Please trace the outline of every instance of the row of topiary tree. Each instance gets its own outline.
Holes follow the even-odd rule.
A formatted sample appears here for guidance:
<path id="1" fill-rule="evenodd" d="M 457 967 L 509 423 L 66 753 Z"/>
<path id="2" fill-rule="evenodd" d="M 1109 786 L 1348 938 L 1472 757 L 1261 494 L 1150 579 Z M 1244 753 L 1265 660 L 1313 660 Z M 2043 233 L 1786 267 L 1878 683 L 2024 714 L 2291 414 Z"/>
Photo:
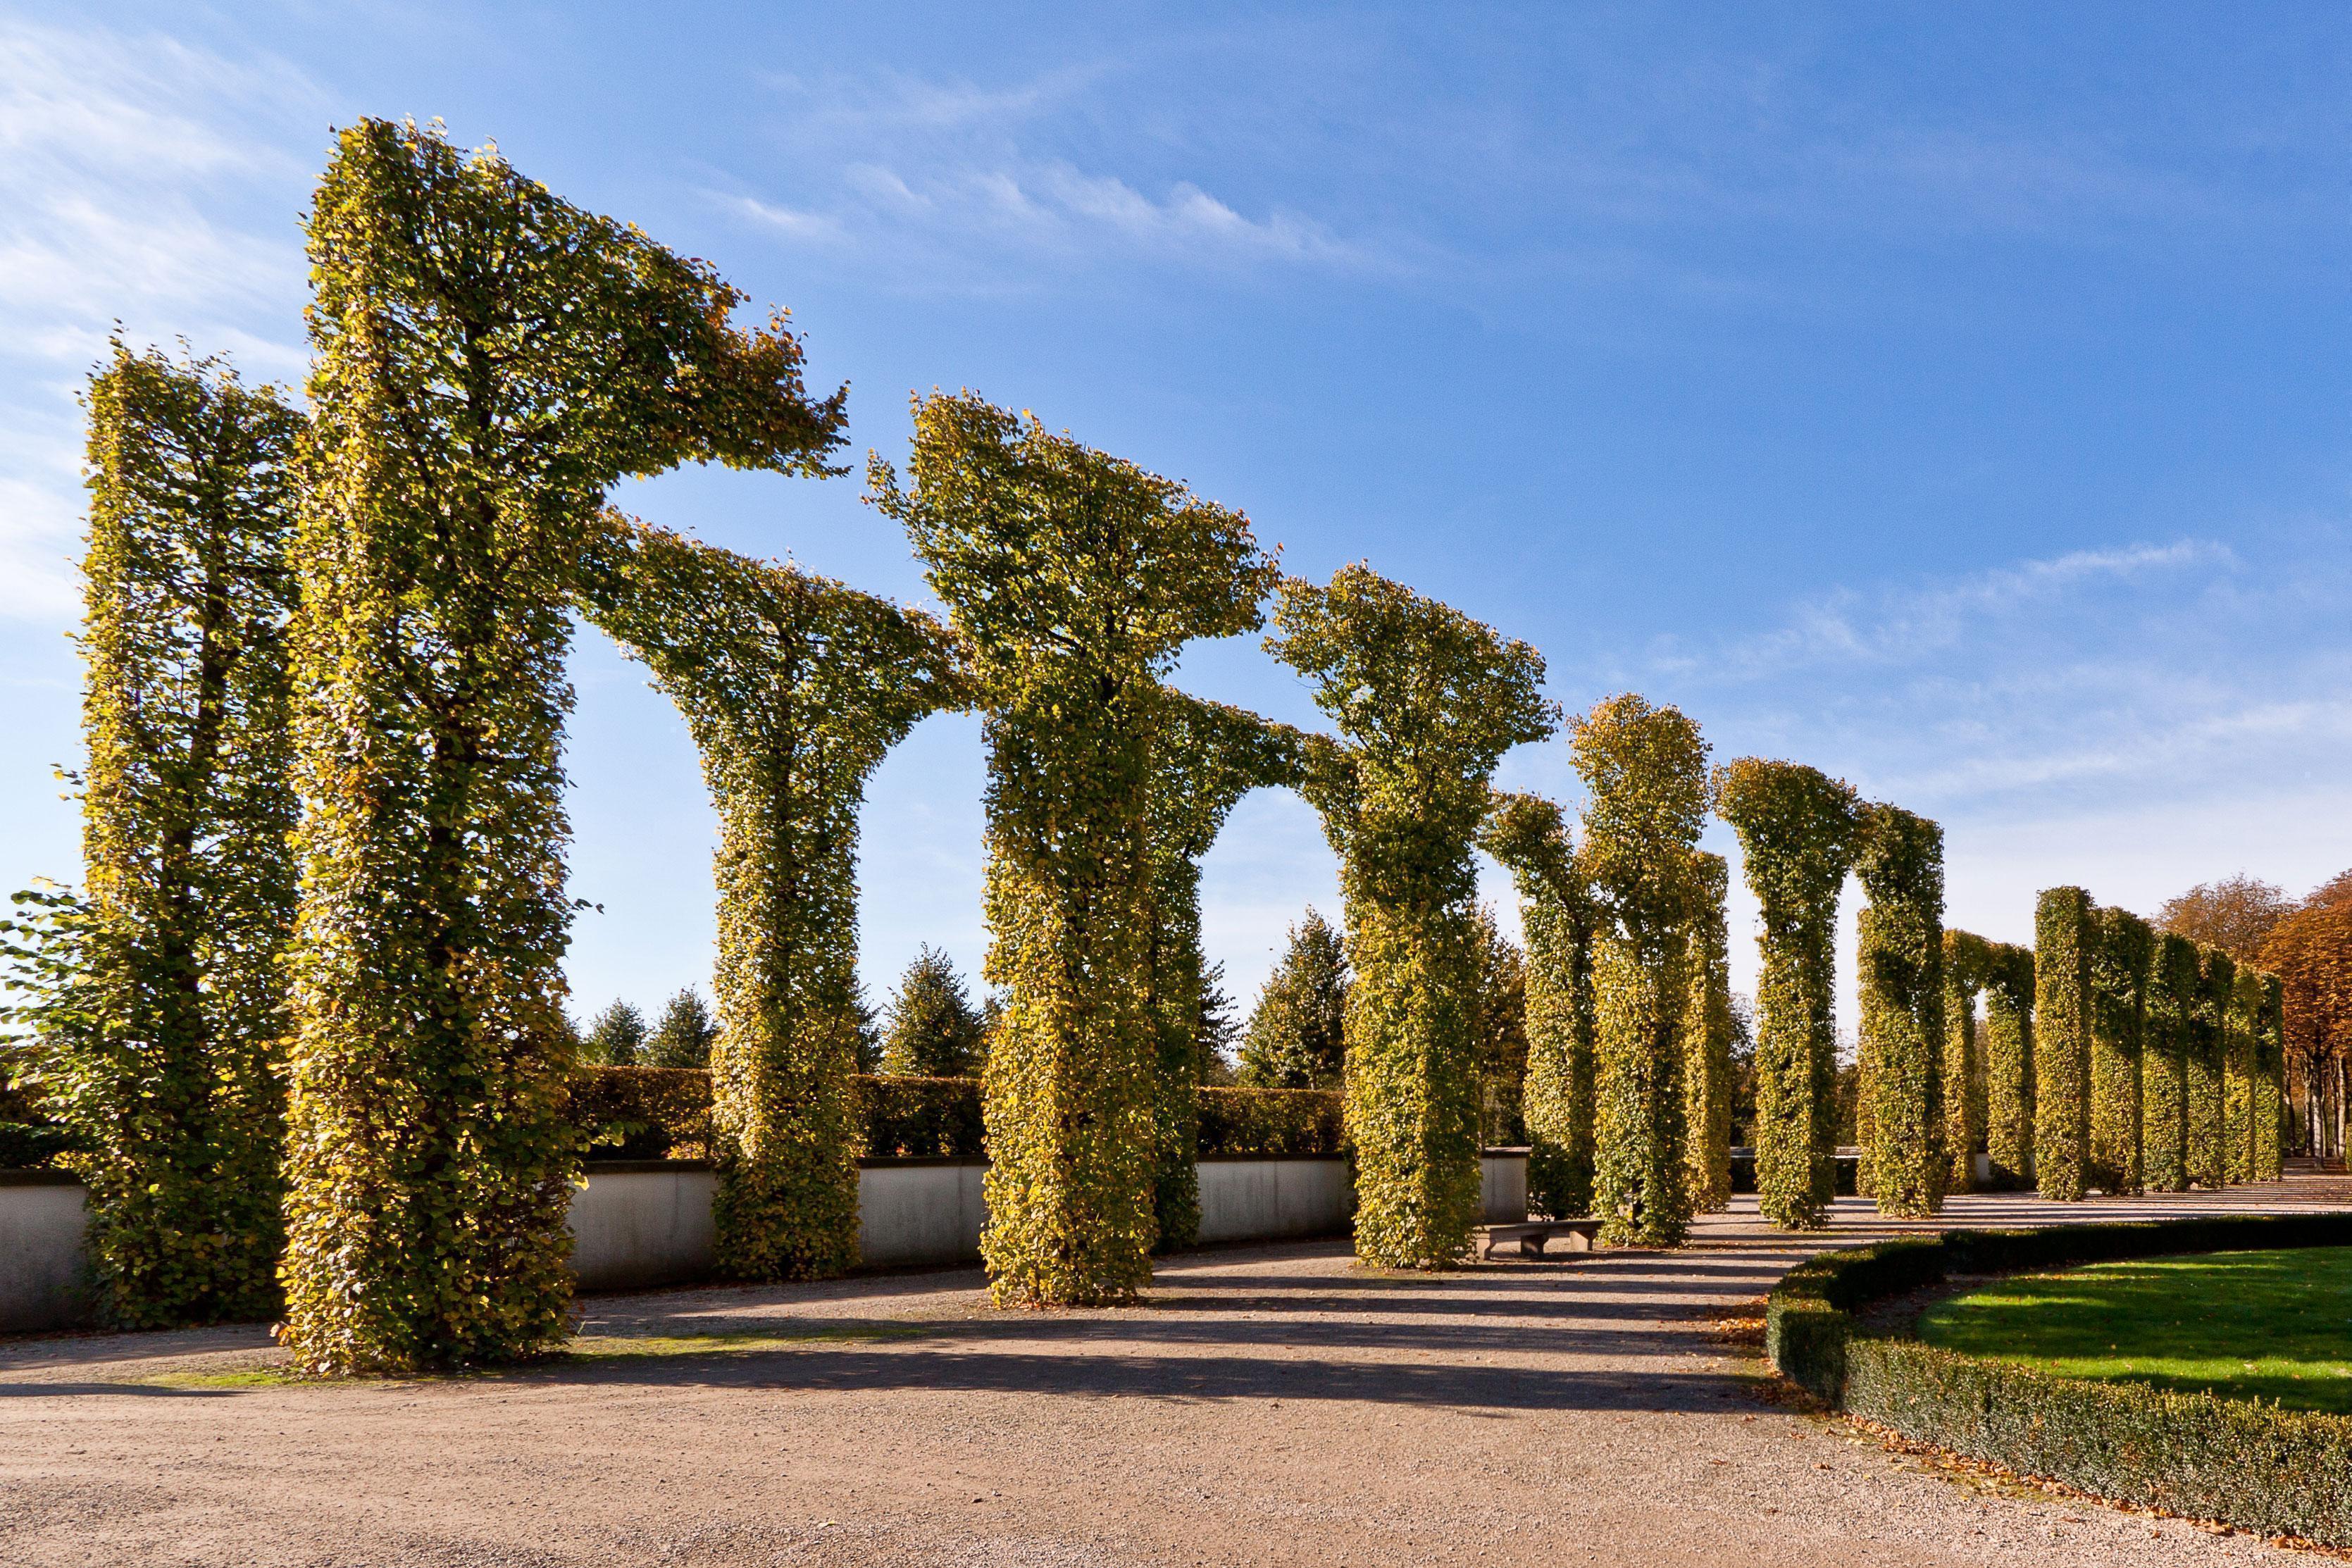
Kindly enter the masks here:
<path id="1" fill-rule="evenodd" d="M 1941 847 L 1936 826 L 1795 764 L 1744 760 L 1713 773 L 1696 724 L 1633 695 L 1605 700 L 1567 731 L 1590 796 L 1576 845 L 1556 805 L 1490 786 L 1503 753 L 1556 732 L 1537 651 L 1357 564 L 1320 584 L 1283 577 L 1238 513 L 967 392 L 916 398 L 908 468 L 868 462 L 869 501 L 905 528 L 944 621 L 784 564 L 752 561 L 604 510 L 613 482 L 689 460 L 824 476 L 845 437 L 844 394 L 811 397 L 788 323 L 737 330 L 738 295 L 708 270 L 414 124 L 365 121 L 342 133 L 307 222 L 315 291 L 308 413 L 215 365 L 118 350 L 92 383 L 85 901 L 54 905 L 33 962 L 51 1092 L 84 1131 L 95 1258 L 119 1320 L 152 1324 L 282 1313 L 297 1363 L 316 1373 L 388 1371 L 533 1355 L 562 1340 L 570 1295 L 565 1215 L 582 1157 L 563 992 L 562 663 L 576 613 L 642 660 L 688 720 L 721 821 L 710 1130 L 719 1264 L 746 1279 L 828 1276 L 855 1261 L 856 839 L 864 781 L 915 721 L 945 708 L 985 715 L 988 983 L 1004 997 L 983 1068 L 991 1288 L 1005 1302 L 1117 1302 L 1148 1282 L 1152 1249 L 1192 1238 L 1202 1046 L 1198 860 L 1248 789 L 1293 786 L 1320 810 L 1345 894 L 1345 1122 L 1359 1173 L 1358 1252 L 1372 1264 L 1440 1268 L 1465 1254 L 1478 1205 L 1476 846 L 1508 866 L 1523 900 L 1531 1184 L 1552 1212 L 1598 1214 L 1609 1241 L 1671 1244 L 1729 1194 L 1730 1037 L 1723 861 L 1696 848 L 1710 802 L 1737 829 L 1765 920 L 1756 1155 L 1766 1215 L 1785 1226 L 1819 1225 L 1832 1197 L 1831 925 L 1847 871 L 1864 884 L 1863 1042 L 1873 1190 L 1890 1213 L 1932 1213 L 1947 1183 Z M 1336 735 L 1306 734 L 1166 685 L 1187 641 L 1261 630 L 1273 655 L 1308 681 Z"/>

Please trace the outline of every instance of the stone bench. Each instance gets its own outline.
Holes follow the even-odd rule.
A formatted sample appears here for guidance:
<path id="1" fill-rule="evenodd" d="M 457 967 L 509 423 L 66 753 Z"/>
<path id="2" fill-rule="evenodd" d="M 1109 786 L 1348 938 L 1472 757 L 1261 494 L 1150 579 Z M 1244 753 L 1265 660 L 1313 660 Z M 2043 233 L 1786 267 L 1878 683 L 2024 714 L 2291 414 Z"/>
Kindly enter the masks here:
<path id="1" fill-rule="evenodd" d="M 1564 1251 L 1573 1253 L 1592 1251 L 1601 1221 L 1588 1218 L 1489 1226 L 1486 1230 L 1483 1257 L 1492 1260 L 1498 1249 L 1515 1243 L 1522 1258 L 1540 1258 L 1546 1256 L 1546 1245 L 1555 1237 L 1565 1238 Z"/>

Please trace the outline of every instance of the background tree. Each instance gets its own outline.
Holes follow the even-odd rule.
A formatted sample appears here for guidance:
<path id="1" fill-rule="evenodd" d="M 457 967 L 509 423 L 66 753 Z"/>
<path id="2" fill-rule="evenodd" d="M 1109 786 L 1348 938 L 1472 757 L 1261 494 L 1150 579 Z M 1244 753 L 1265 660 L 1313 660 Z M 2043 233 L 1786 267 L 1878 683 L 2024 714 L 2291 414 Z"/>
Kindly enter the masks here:
<path id="1" fill-rule="evenodd" d="M 1475 945 L 1477 979 L 1473 1029 L 1473 1055 L 1479 1088 L 1479 1142 L 1486 1147 L 1515 1147 L 1524 1142 L 1523 1096 L 1528 1050 L 1526 1026 L 1526 964 L 1520 949 L 1503 933 L 1491 907 L 1481 904 L 1476 912 Z"/>
<path id="2" fill-rule="evenodd" d="M 1695 1212 L 1716 1212 L 1727 1208 L 1731 1195 L 1731 1151 L 1734 1089 L 1732 1052 L 1738 1029 L 1728 982 L 1728 943 L 1726 909 L 1728 868 L 1722 857 L 1702 852 L 1696 858 L 1697 893 L 1693 928 L 1693 982 L 1685 1026 L 1685 1089 L 1691 1200 Z"/>
<path id="3" fill-rule="evenodd" d="M 1297 733 L 1244 710 L 1170 691 L 1165 694 L 1160 728 L 1154 739 L 1146 826 L 1152 915 L 1148 963 L 1150 1005 L 1158 1036 L 1154 1121 L 1155 1161 L 1154 1213 L 1160 1248 L 1192 1246 L 1199 1227 L 1197 1159 L 1200 1095 L 1205 1064 L 1202 1050 L 1203 962 L 1199 906 L 1200 858 L 1207 853 L 1230 810 L 1254 787 L 1297 782 L 1298 748 Z"/>
<path id="4" fill-rule="evenodd" d="M 624 1067 L 636 1065 L 648 1031 L 641 1013 L 632 1005 L 617 998 L 592 1020 L 582 1046 L 583 1059 L 590 1064 Z"/>
<path id="5" fill-rule="evenodd" d="M 488 151 L 463 155 L 436 131 L 366 120 L 342 132 L 307 220 L 313 289 L 308 484 L 294 551 L 303 596 L 293 636 L 302 894 L 291 966 L 296 1022 L 289 1112 L 286 1342 L 310 1372 L 386 1372 L 531 1354 L 563 1338 L 572 1293 L 566 1219 L 579 1158 L 564 1104 L 570 1068 L 560 962 L 568 929 L 560 738 L 570 693 L 562 673 L 576 566 L 611 483 L 691 460 L 815 476 L 841 436 L 843 395 L 812 403 L 801 385 L 801 349 L 781 319 L 747 334 L 730 319 L 743 296 L 634 229 L 565 204 Z"/>
<path id="6" fill-rule="evenodd" d="M 2242 963 L 2258 963 L 2263 942 L 2273 929 L 2296 907 L 2295 901 L 2275 886 L 2242 874 L 2199 885 L 2162 904 L 2153 922 L 2161 930 L 2176 932 L 2202 946 L 2220 949 Z"/>
<path id="7" fill-rule="evenodd" d="M 1224 964 L 1221 962 L 1210 964 L 1202 971 L 1196 1027 L 1196 1047 L 1202 1083 L 1219 1087 L 1233 1087 L 1236 1084 L 1235 1054 L 1243 1037 L 1243 1026 L 1234 1015 L 1235 1002 L 1224 987 Z"/>
<path id="8" fill-rule="evenodd" d="M 1244 1087 L 1323 1089 L 1340 1086 L 1344 1076 L 1345 1023 L 1351 977 L 1345 945 L 1339 932 L 1310 906 L 1300 921 L 1289 928 L 1285 953 L 1264 985 L 1245 1027 L 1240 1048 L 1238 1079 Z"/>
<path id="9" fill-rule="evenodd" d="M 1949 1159 L 1947 1192 L 1969 1192 L 1976 1185 L 1974 1156 L 1985 1137 L 1986 1099 L 1978 1002 L 1990 958 L 1990 944 L 1972 933 L 1947 929 L 1944 935 L 1945 1027 L 1944 1074 L 1946 1146 Z"/>
<path id="10" fill-rule="evenodd" d="M 929 616 L 789 566 L 757 562 L 654 528 L 610 518 L 582 573 L 581 595 L 589 616 L 646 666 L 688 721 L 721 825 L 714 871 L 719 895 L 716 1027 L 698 994 L 679 992 L 647 1040 L 646 1057 L 656 1066 L 711 1067 L 713 1148 L 720 1185 L 713 1209 L 719 1265 L 744 1279 L 821 1278 L 846 1270 L 857 1255 L 856 1110 L 853 1097 L 863 1020 L 856 974 L 857 816 L 866 780 L 893 745 L 924 715 L 962 700 L 956 651 L 947 630 Z"/>
<path id="11" fill-rule="evenodd" d="M 977 1077 L 985 1056 L 986 1030 L 979 1011 L 970 1002 L 965 983 L 947 953 L 924 943 L 904 971 L 888 1004 L 882 1057 L 885 1073 L 936 1077 Z"/>
<path id="12" fill-rule="evenodd" d="M 1328 587 L 1291 579 L 1282 583 L 1268 650 L 1315 684 L 1316 701 L 1345 738 L 1309 748 L 1304 786 L 1340 860 L 1352 979 L 1347 1015 L 1346 1120 L 1358 1161 L 1357 1252 L 1367 1262 L 1388 1267 L 1446 1267 L 1462 1257 L 1477 1215 L 1476 1089 L 1470 1041 L 1476 1006 L 1474 841 L 1487 805 L 1487 778 L 1506 750 L 1550 733 L 1554 710 L 1538 693 L 1543 661 L 1534 649 L 1358 565 L 1340 569 Z"/>
<path id="13" fill-rule="evenodd" d="M 69 1128 L 89 1197 L 89 1254 L 110 1321 L 142 1328 L 269 1316 L 278 1305 L 285 994 L 278 961 L 288 939 L 295 875 L 285 842 L 297 811 L 288 773 L 287 625 L 297 594 L 286 556 L 297 503 L 292 456 L 304 421 L 269 387 L 247 389 L 224 362 L 132 353 L 118 340 L 89 386 L 89 547 L 85 556 L 83 845 L 87 888 L 78 907 L 72 1003 L 52 1016 L 77 1026 L 45 1031 L 47 1105 Z"/>
<path id="14" fill-rule="evenodd" d="M 987 908 L 992 935 L 986 978 L 1008 994 L 983 1079 L 991 1156 L 984 1254 L 998 1300 L 1070 1304 L 1127 1300 L 1149 1279 L 1156 1221 L 1159 1016 L 1152 1005 L 1151 768 L 1171 699 L 1162 682 L 1187 640 L 1254 630 L 1276 567 L 1256 549 L 1245 516 L 1195 498 L 1183 487 L 965 394 L 917 398 L 908 487 L 877 457 L 868 464 L 873 502 L 903 524 L 973 662 L 989 746 Z"/>
<path id="15" fill-rule="evenodd" d="M 1522 1093 L 1522 1117 L 1529 1142 L 1528 1186 L 1531 1207 L 1557 1217 L 1582 1215 L 1591 1211 L 1595 1106 L 1593 1086 L 1592 909 L 1588 882 L 1577 864 L 1559 806 L 1538 796 L 1497 794 L 1481 835 L 1481 845 L 1511 872 L 1518 894 L 1526 949 L 1526 1021 L 1528 1065 Z"/>
<path id="16" fill-rule="evenodd" d="M 1706 748 L 1695 723 L 1673 707 L 1657 708 L 1631 692 L 1603 700 L 1570 730 L 1570 754 L 1588 791 L 1581 859 L 1593 889 L 1596 1096 L 1594 1202 L 1604 1242 L 1674 1246 L 1685 1236 L 1692 1205 L 1687 1175 L 1685 1029 L 1696 970 L 1692 937 L 1704 889 L 1696 848 L 1707 802 Z"/>
<path id="17" fill-rule="evenodd" d="M 2154 956 L 2155 936 L 2147 922 L 2126 910 L 2106 907 L 2097 910 L 2097 927 L 2091 954 L 2090 1113 L 2087 1181 L 2110 1195 L 2135 1195 L 2144 1190 L 2145 1033 L 2147 980 Z"/>
<path id="18" fill-rule="evenodd" d="M 671 1068 L 708 1068 L 711 1064 L 712 1046 L 719 1031 L 709 1009 L 697 990 L 688 986 L 672 995 L 644 1040 L 643 1055 L 646 1066 Z"/>
<path id="19" fill-rule="evenodd" d="M 2300 1111 L 2299 1145 L 2313 1152 L 2332 1154 L 2344 1149 L 2347 1058 L 2352 1058 L 2352 900 L 2322 901 L 2322 896 L 2347 879 L 2339 878 L 2299 910 L 2282 920 L 2266 939 L 2261 957 L 2264 967 L 2279 975 L 2283 987 L 2283 1038 L 2285 1069 L 2294 1082 Z"/>
<path id="20" fill-rule="evenodd" d="M 1860 1058 L 1869 1068 L 1857 1076 L 1869 1108 L 1871 1193 L 1881 1214 L 1922 1218 L 1940 1211 L 1950 1162 L 1945 1145 L 1943 925 L 1944 876 L 1942 831 L 1937 824 L 1898 807 L 1874 803 L 1861 808 L 1855 869 L 1868 900 L 1860 920 L 1857 962 L 1861 984 Z"/>
<path id="21" fill-rule="evenodd" d="M 2033 949 L 2010 944 L 1991 944 L 1985 977 L 1985 1076 L 1987 1090 L 1986 1142 L 1995 1186 L 2005 1188 L 2021 1187 L 2032 1179 L 2036 1119 L 2035 1017 L 2036 963 Z"/>
<path id="22" fill-rule="evenodd" d="M 1854 850 L 1856 802 L 1852 787 L 1801 764 L 1747 758 L 1717 769 L 1714 781 L 1715 809 L 1733 826 L 1742 847 L 1746 880 L 1762 908 L 1761 971 L 1758 994 L 1756 1167 L 1760 1213 L 1781 1228 L 1806 1229 L 1823 1226 L 1835 1195 L 1835 1048 L 1832 1010 L 1837 900 Z"/>

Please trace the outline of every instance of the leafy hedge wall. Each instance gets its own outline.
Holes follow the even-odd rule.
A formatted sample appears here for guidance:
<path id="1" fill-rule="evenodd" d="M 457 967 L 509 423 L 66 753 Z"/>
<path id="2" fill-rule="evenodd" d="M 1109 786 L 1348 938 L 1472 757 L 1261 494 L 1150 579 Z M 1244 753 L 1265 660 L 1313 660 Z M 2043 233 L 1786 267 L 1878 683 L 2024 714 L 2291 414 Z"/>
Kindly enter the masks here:
<path id="1" fill-rule="evenodd" d="M 1337 1091 L 1305 1089 L 1248 1089 L 1203 1087 L 1199 1091 L 1199 1152 L 1204 1155 L 1249 1156 L 1297 1156 L 1338 1154 L 1345 1146 L 1343 1095 Z"/>
<path id="2" fill-rule="evenodd" d="M 1792 1269 L 1768 1299 L 1767 1352 L 1780 1372 L 1827 1403 L 1919 1441 L 2109 1498 L 2337 1546 L 2352 1546 L 2352 1416 L 2292 1411 L 2203 1394 L 2179 1394 L 2137 1384 L 2074 1380 L 1862 1331 L 1853 1313 L 1871 1302 L 1938 1283 L 1950 1275 L 2030 1270 L 2123 1258 L 2227 1250 L 2352 1245 L 2352 1214 L 2231 1216 L 2011 1231 L 1957 1231 L 1825 1254 Z"/>

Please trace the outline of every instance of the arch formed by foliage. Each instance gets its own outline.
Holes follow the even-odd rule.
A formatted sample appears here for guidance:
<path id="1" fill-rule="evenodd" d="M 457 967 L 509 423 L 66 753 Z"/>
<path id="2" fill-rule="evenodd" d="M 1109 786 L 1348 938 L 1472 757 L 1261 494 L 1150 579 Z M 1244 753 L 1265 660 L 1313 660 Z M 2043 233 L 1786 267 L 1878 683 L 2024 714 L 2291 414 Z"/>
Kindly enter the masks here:
<path id="1" fill-rule="evenodd" d="M 306 221 L 314 289 L 305 497 L 293 549 L 302 598 L 292 633 L 294 776 L 306 810 L 297 838 L 302 889 L 292 949 L 286 1342 L 310 1372 L 385 1372 L 530 1354 L 562 1338 L 571 1298 L 566 1215 L 579 1161 L 563 1105 L 571 1066 L 560 962 L 567 933 L 560 737 L 571 697 L 562 668 L 577 564 L 611 483 L 691 460 L 814 476 L 842 437 L 844 394 L 813 402 L 801 384 L 801 348 L 781 317 L 749 333 L 730 319 L 743 297 L 702 265 L 558 198 L 487 150 L 465 155 L 434 129 L 368 120 L 342 132 Z"/>
<path id="2" fill-rule="evenodd" d="M 958 653 L 946 628 L 929 616 L 791 566 L 759 562 L 623 518 L 608 516 L 587 553 L 579 589 L 585 615 L 646 666 L 688 721 L 721 825 L 714 871 L 719 900 L 715 980 L 720 1027 L 712 1055 L 712 1128 L 720 1184 L 714 1209 L 718 1264 L 729 1275 L 759 1280 L 841 1274 L 857 1259 L 856 971 L 857 812 L 872 769 L 919 719 L 965 700 Z"/>

